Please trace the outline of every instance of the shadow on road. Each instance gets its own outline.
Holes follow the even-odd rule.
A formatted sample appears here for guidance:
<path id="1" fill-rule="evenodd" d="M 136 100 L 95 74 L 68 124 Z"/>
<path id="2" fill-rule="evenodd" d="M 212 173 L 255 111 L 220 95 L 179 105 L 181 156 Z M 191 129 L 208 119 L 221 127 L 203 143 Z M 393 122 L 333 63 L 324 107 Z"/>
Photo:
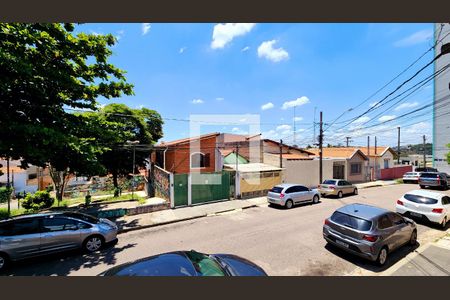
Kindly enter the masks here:
<path id="1" fill-rule="evenodd" d="M 301 207 L 313 205 L 319 204 L 323 201 L 319 200 L 319 202 L 315 204 L 311 202 L 307 202 L 303 203 L 295 204 L 294 205 L 291 209 L 293 209 Z M 269 202 L 268 207 L 280 210 L 287 210 L 286 207 L 283 206 L 270 203 Z"/>
<path id="2" fill-rule="evenodd" d="M 116 264 L 116 254 L 133 247 L 137 244 L 130 244 L 120 247 L 115 247 L 116 242 L 111 244 L 106 245 L 104 249 L 98 252 L 86 254 L 82 254 L 80 250 L 76 250 L 67 252 L 59 253 L 47 256 L 33 258 L 11 263 L 8 268 L 1 273 L 1 275 L 12 276 L 63 276 L 68 275 L 72 272 L 85 268 L 92 268 L 98 265 L 104 264 L 112 267 L 112 266 Z"/>
<path id="3" fill-rule="evenodd" d="M 360 267 L 365 269 L 376 273 L 385 271 L 408 255 L 410 253 L 416 250 L 420 245 L 420 243 L 415 243 L 417 244 L 413 246 L 407 245 L 401 247 L 394 251 L 389 253 L 387 263 L 383 266 L 379 266 L 374 262 L 367 260 L 351 254 L 333 245 L 327 243 L 324 248 L 326 249 L 335 255 L 352 263 Z"/>

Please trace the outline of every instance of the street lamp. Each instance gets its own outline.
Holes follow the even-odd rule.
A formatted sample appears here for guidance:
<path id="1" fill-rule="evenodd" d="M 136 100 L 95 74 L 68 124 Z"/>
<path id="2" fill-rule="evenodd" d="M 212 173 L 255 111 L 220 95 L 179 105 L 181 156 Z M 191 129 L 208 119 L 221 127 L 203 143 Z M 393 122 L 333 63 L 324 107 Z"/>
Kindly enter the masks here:
<path id="1" fill-rule="evenodd" d="M 133 158 L 132 175 L 132 200 L 134 200 L 134 196 L 135 182 L 134 178 L 135 168 L 135 145 L 140 143 L 139 142 L 138 140 L 133 141 L 127 140 L 126 143 L 130 145 L 133 145 Z"/>

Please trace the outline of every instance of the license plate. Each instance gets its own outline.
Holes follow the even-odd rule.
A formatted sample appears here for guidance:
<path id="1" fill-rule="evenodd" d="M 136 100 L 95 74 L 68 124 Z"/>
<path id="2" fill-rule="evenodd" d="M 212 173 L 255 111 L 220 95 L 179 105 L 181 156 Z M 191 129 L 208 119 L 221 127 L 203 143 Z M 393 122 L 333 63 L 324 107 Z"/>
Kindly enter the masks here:
<path id="1" fill-rule="evenodd" d="M 411 216 L 417 217 L 421 218 L 423 216 L 421 214 L 413 212 L 410 212 Z"/>
<path id="2" fill-rule="evenodd" d="M 348 248 L 350 246 L 348 244 L 343 242 L 339 240 L 336 240 L 336 243 L 344 247 Z"/>

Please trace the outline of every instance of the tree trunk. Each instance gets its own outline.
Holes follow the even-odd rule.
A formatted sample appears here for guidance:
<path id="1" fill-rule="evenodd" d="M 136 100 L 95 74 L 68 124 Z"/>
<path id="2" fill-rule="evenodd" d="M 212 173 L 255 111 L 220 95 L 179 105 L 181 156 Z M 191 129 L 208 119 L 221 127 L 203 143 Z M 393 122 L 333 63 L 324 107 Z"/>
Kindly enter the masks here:
<path id="1" fill-rule="evenodd" d="M 68 169 L 64 171 L 59 171 L 50 166 L 49 167 L 50 175 L 52 179 L 57 201 L 59 206 L 61 201 L 63 200 L 64 191 L 66 187 L 69 177 L 70 173 L 69 173 Z"/>

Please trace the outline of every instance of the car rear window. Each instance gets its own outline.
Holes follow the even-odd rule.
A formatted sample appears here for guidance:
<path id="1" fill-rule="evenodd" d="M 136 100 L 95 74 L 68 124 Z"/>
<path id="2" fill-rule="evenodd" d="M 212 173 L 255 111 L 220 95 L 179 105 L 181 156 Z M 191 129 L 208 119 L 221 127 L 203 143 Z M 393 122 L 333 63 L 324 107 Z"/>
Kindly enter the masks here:
<path id="1" fill-rule="evenodd" d="M 409 172 L 405 173 L 405 175 L 415 175 L 417 174 L 412 172 Z"/>
<path id="2" fill-rule="evenodd" d="M 281 193 L 283 189 L 282 187 L 274 187 L 269 191 L 272 192 L 277 193 Z"/>
<path id="3" fill-rule="evenodd" d="M 335 223 L 361 231 L 368 231 L 372 226 L 372 222 L 364 219 L 349 215 L 337 211 L 335 212 L 334 212 L 330 219 Z"/>
<path id="4" fill-rule="evenodd" d="M 77 213 L 67 212 L 63 214 L 68 217 L 74 218 L 88 222 L 92 224 L 96 224 L 100 222 L 101 221 L 97 218 L 93 216 L 87 214 L 81 213 Z"/>
<path id="5" fill-rule="evenodd" d="M 421 177 L 426 178 L 437 178 L 438 176 L 438 174 L 434 173 L 423 173 L 422 172 Z"/>
<path id="6" fill-rule="evenodd" d="M 335 185 L 336 183 L 336 181 L 334 180 L 326 180 L 322 183 L 325 184 Z"/>
<path id="7" fill-rule="evenodd" d="M 426 204 L 430 205 L 435 204 L 439 201 L 437 199 L 411 194 L 405 194 L 404 197 L 406 200 L 417 203 L 422 204 Z"/>

